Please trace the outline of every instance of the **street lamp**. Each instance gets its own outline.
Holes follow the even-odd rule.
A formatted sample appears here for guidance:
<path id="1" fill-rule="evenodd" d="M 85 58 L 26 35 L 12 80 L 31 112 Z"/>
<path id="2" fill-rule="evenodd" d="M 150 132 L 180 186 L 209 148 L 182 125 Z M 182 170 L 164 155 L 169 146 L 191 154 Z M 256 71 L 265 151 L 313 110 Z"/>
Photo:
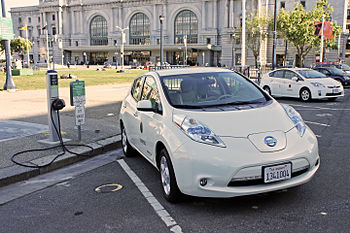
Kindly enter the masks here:
<path id="1" fill-rule="evenodd" d="M 184 59 L 183 57 L 184 61 L 183 64 L 186 65 L 187 65 L 187 35 L 184 35 L 183 39 L 184 43 Z"/>
<path id="2" fill-rule="evenodd" d="M 235 59 L 235 50 L 236 36 L 236 32 L 235 29 L 231 35 L 232 37 L 232 63 L 231 65 L 233 69 L 235 66 L 235 62 L 236 64 Z"/>
<path id="3" fill-rule="evenodd" d="M 124 45 L 126 41 L 125 31 L 124 33 L 124 31 L 129 29 L 128 27 L 124 28 L 122 28 L 118 26 L 115 27 L 120 30 L 122 35 L 121 51 L 122 67 L 120 71 L 120 72 L 124 72 Z"/>
<path id="4" fill-rule="evenodd" d="M 48 71 L 50 69 L 50 65 L 49 54 L 49 47 L 48 32 L 48 26 L 47 24 L 41 29 L 46 31 L 46 34 L 45 32 L 46 40 L 46 55 Z"/>
<path id="5" fill-rule="evenodd" d="M 277 0 L 275 0 L 274 11 L 274 17 L 273 34 L 273 47 L 272 64 L 272 70 L 274 70 L 276 65 L 276 48 L 277 44 L 276 46 L 277 40 L 277 31 L 276 33 L 277 29 Z"/>
<path id="6" fill-rule="evenodd" d="M 163 64 L 163 22 L 165 18 L 165 17 L 161 15 L 159 16 L 160 24 L 160 63 L 162 67 Z"/>

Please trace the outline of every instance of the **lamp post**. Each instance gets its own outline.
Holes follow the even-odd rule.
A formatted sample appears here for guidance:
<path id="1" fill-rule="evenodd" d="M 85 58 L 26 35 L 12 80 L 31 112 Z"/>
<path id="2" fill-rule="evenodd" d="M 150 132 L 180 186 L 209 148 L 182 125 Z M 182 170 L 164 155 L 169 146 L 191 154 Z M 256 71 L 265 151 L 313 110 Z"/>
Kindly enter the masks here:
<path id="1" fill-rule="evenodd" d="M 165 18 L 165 17 L 161 15 L 159 16 L 160 24 L 160 63 L 162 67 L 163 64 L 163 22 Z"/>
<path id="2" fill-rule="evenodd" d="M 125 31 L 124 33 L 124 31 L 129 29 L 128 27 L 124 28 L 122 28 L 118 26 L 115 27 L 120 30 L 122 35 L 121 51 L 121 56 L 122 62 L 121 60 L 122 65 L 121 63 L 122 66 L 120 72 L 124 72 L 124 45 L 126 41 Z"/>
<path id="3" fill-rule="evenodd" d="M 183 64 L 186 65 L 187 65 L 187 35 L 184 35 L 183 39 L 184 43 L 184 59 L 183 57 L 184 61 Z"/>
<path id="4" fill-rule="evenodd" d="M 116 50 L 115 54 L 116 62 L 116 71 L 118 68 L 118 45 L 117 40 L 115 44 Z"/>
<path id="5" fill-rule="evenodd" d="M 277 26 L 277 0 L 275 0 L 274 13 L 274 23 L 273 28 L 274 26 L 273 33 L 273 47 L 272 64 L 272 70 L 274 70 L 276 65 L 276 48 L 277 32 L 276 34 Z"/>
<path id="6" fill-rule="evenodd" d="M 47 24 L 41 29 L 46 31 L 46 34 L 45 32 L 46 40 L 46 56 L 47 58 L 46 57 L 47 62 L 47 66 L 48 70 L 50 69 L 50 65 L 49 54 L 49 47 L 48 32 L 48 26 Z"/>
<path id="7" fill-rule="evenodd" d="M 10 49 L 10 42 L 9 40 L 5 40 L 5 45 L 6 63 L 6 80 L 3 89 L 6 90 L 16 90 L 16 86 L 12 78 L 11 72 L 11 68 Z M 5 19 L 6 17 L 6 13 L 5 4 L 4 0 L 1 0 L 2 11 L 2 15 Z"/>
<path id="8" fill-rule="evenodd" d="M 233 69 L 235 65 L 235 45 L 236 41 L 235 43 L 236 32 L 235 31 L 231 34 L 232 38 L 232 63 L 231 65 Z"/>

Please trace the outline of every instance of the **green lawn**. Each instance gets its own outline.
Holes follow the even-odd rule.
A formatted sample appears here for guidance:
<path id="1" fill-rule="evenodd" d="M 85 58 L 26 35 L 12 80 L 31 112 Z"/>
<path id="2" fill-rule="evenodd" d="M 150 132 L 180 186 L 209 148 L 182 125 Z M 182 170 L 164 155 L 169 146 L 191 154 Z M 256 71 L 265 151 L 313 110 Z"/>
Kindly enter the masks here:
<path id="1" fill-rule="evenodd" d="M 64 74 L 71 74 L 76 76 L 80 80 L 84 80 L 86 86 L 101 85 L 123 83 L 129 83 L 136 77 L 141 74 L 145 72 L 144 70 L 128 70 L 124 73 L 118 73 L 113 69 L 104 71 L 88 70 L 67 69 L 58 70 L 59 77 Z M 46 70 L 41 71 L 34 71 L 34 75 L 30 76 L 12 76 L 17 89 L 21 90 L 46 89 Z M 59 79 L 59 87 L 69 87 L 69 83 L 75 79 Z M 1 72 L 0 75 L 0 89 L 2 89 L 5 83 L 6 77 L 5 73 Z"/>

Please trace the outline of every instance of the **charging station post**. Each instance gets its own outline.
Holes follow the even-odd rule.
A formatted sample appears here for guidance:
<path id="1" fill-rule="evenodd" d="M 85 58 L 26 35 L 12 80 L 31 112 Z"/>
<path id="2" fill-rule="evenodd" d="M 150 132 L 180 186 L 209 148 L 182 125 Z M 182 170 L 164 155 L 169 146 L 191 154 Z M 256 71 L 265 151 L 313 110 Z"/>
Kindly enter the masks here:
<path id="1" fill-rule="evenodd" d="M 45 144 L 52 145 L 56 145 L 60 143 L 60 129 L 60 124 L 59 120 L 58 111 L 64 108 L 65 104 L 63 99 L 59 99 L 58 80 L 58 75 L 57 71 L 53 70 L 48 70 L 46 73 L 47 96 L 48 110 L 48 121 L 50 137 L 46 140 L 41 140 L 38 142 Z M 68 141 L 68 139 L 63 139 L 61 140 Z"/>
<path id="2" fill-rule="evenodd" d="M 81 125 L 85 123 L 85 111 L 84 104 L 86 103 L 85 92 L 85 83 L 86 82 L 77 80 L 73 82 L 70 82 L 70 102 L 71 106 L 75 106 L 75 123 L 78 128 L 78 140 L 81 141 Z"/>

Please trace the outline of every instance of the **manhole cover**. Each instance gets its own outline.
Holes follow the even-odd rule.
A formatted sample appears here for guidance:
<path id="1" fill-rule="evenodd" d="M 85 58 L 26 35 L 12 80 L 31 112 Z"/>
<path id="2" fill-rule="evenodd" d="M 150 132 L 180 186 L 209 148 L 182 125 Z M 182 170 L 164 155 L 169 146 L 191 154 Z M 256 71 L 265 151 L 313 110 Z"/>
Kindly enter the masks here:
<path id="1" fill-rule="evenodd" d="M 123 188 L 123 186 L 119 184 L 105 184 L 100 186 L 99 186 L 95 188 L 95 191 L 99 193 L 105 193 L 114 192 L 119 190 Z"/>

